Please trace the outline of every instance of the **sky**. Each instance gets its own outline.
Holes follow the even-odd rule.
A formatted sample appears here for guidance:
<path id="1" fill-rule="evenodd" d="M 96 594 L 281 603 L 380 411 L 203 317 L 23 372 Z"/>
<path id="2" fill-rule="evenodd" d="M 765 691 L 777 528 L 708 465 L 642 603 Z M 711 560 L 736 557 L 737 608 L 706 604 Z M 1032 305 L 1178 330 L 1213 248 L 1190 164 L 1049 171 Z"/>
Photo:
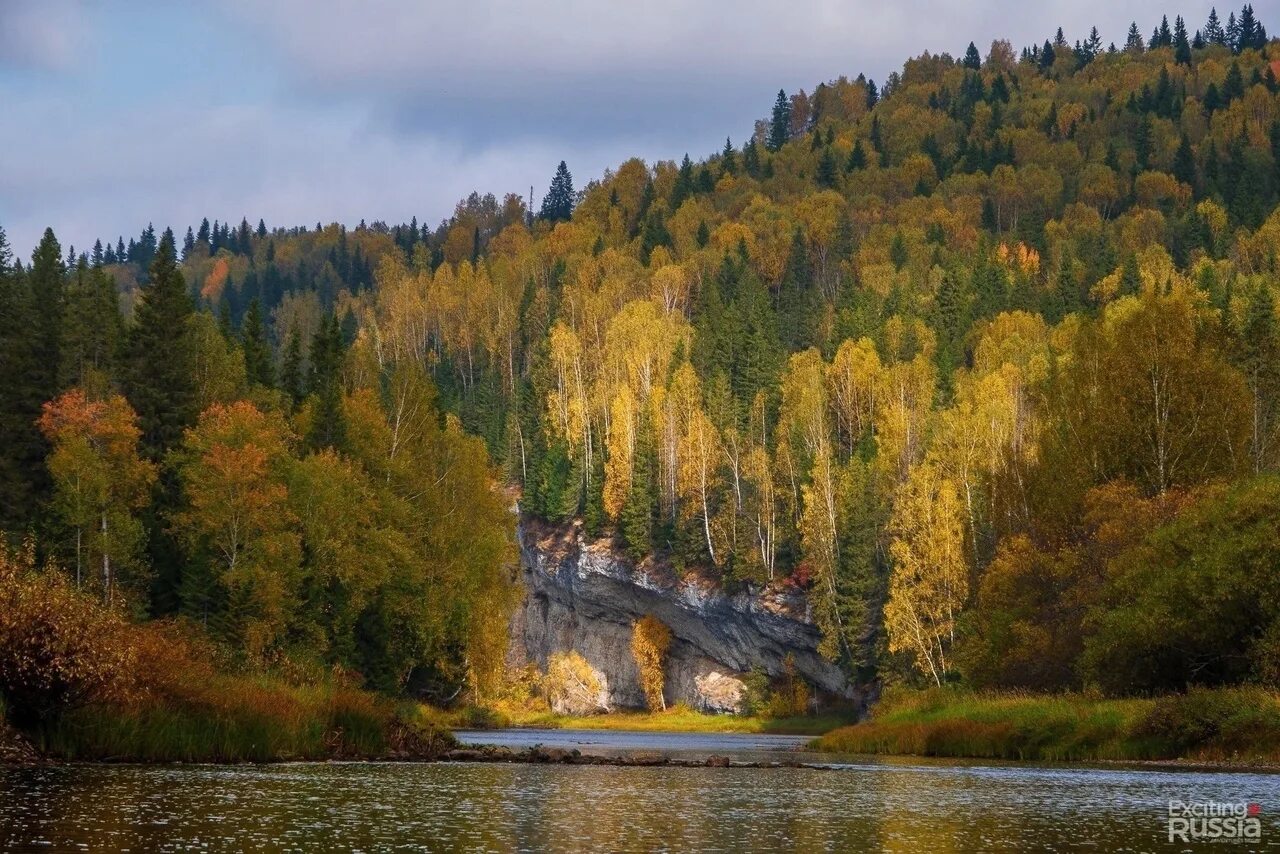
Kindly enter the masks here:
<path id="1" fill-rule="evenodd" d="M 111 0 L 0 0 L 0 221 L 17 255 L 26 258 L 46 226 L 54 228 L 64 248 L 139 234 L 149 221 L 181 234 L 204 217 L 281 226 L 366 220 L 440 222 L 469 191 L 533 194 L 537 205 L 560 159 L 566 160 L 578 187 L 634 155 L 652 161 L 710 155 L 730 136 L 739 144 L 768 112 L 779 88 L 811 90 L 820 81 L 864 73 L 878 82 L 923 50 L 961 55 L 971 39 L 984 55 L 993 38 L 1008 38 L 1016 48 L 1051 37 L 1059 25 L 1072 43 L 1096 24 L 1105 42 L 1121 43 L 1133 18 L 1147 36 L 1163 14 L 1185 14 L 1192 32 L 1207 18 L 1208 6 L 1170 6 L 1147 0 L 1058 0 L 1030 3 L 1023 0 L 879 0 L 630 0 L 465 0 Z"/>

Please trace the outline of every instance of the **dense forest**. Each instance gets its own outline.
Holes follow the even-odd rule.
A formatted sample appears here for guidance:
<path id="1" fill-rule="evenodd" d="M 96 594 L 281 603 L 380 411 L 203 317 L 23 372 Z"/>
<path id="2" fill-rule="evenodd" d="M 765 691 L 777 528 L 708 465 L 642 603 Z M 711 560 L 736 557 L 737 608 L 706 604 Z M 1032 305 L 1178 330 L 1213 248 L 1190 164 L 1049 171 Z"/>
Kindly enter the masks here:
<path id="1" fill-rule="evenodd" d="M 1280 282 L 1280 49 L 1249 7 L 1192 31 L 1180 17 L 1105 47 L 1096 29 L 1072 43 L 1063 33 L 1019 51 L 1006 41 L 912 59 L 882 82 L 844 77 L 777 99 L 750 137 L 697 162 L 625 162 L 578 190 L 562 162 L 537 212 L 520 197 L 470 196 L 445 223 L 274 228 L 222 222 L 65 251 L 50 230 L 24 265 L 0 242 L 0 518 L 15 543 L 28 536 L 80 583 L 140 618 L 182 615 L 254 661 L 349 667 L 374 687 L 444 697 L 498 678 L 511 590 L 510 509 L 612 535 L 638 560 L 662 560 L 738 585 L 790 584 L 806 590 L 828 654 L 861 678 L 1050 690 L 1094 686 L 1115 694 L 1280 679 L 1280 603 L 1273 591 L 1280 541 L 1280 341 L 1275 304 Z"/>

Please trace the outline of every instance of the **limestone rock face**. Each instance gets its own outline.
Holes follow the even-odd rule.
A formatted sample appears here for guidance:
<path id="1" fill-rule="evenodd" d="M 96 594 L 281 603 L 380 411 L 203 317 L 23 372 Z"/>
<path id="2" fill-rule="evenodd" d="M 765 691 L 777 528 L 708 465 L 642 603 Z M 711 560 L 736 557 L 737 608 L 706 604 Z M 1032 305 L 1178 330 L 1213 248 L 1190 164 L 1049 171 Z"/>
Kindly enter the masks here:
<path id="1" fill-rule="evenodd" d="M 774 677 L 783 676 L 786 657 L 792 655 L 797 673 L 823 694 L 851 698 L 855 693 L 841 671 L 817 652 L 820 635 L 810 616 L 803 592 L 781 585 L 729 593 L 693 572 L 682 575 L 647 561 L 635 566 L 611 540 L 585 540 L 578 525 L 554 527 L 523 518 L 518 527 L 524 597 L 512 620 L 512 664 L 534 663 L 545 672 L 553 654 L 576 650 L 598 674 L 611 707 L 642 708 L 645 702 L 630 647 L 633 622 L 651 613 L 671 628 L 672 640 L 667 656 L 664 696 L 668 704 L 681 703 L 709 711 L 736 711 L 742 706 L 744 676 L 757 668 Z"/>
<path id="2" fill-rule="evenodd" d="M 742 709 L 746 687 L 741 679 L 717 671 L 713 671 L 707 674 L 695 677 L 695 685 L 697 692 L 696 706 L 704 711 L 716 713 L 740 713 Z"/>

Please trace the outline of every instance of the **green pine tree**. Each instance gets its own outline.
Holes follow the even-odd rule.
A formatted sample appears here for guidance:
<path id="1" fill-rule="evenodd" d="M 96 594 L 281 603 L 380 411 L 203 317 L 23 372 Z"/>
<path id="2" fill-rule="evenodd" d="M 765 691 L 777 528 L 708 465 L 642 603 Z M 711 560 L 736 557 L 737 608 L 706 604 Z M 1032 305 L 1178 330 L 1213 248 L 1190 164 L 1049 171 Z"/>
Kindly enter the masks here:
<path id="1" fill-rule="evenodd" d="M 251 383 L 270 388 L 274 386 L 275 380 L 271 349 L 267 337 L 259 300 L 255 297 L 251 301 L 242 322 L 240 335 L 243 348 L 247 380 Z"/>
<path id="2" fill-rule="evenodd" d="M 149 281 L 142 289 L 128 343 L 125 376 L 127 397 L 138 414 L 142 435 L 142 445 L 148 455 L 157 460 L 181 440 L 183 432 L 196 419 L 195 352 L 189 328 L 193 307 L 181 270 L 177 266 L 173 234 L 166 228 L 149 271 Z"/>
<path id="3" fill-rule="evenodd" d="M 772 116 L 766 143 L 768 150 L 775 152 L 779 150 L 789 141 L 792 117 L 791 105 L 784 90 L 779 90 L 772 112 Z"/>

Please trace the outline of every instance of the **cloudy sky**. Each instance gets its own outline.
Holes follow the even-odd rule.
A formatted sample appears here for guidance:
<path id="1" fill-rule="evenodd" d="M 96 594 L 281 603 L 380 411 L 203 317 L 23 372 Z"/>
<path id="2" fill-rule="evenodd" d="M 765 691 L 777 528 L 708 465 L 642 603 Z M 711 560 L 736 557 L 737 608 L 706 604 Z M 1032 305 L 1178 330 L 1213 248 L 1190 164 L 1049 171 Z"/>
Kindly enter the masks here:
<path id="1" fill-rule="evenodd" d="M 1033 4 L 1015 0 L 876 0 L 645 0 L 467 0 L 463 2 L 379 0 L 0 0 L 0 220 L 17 252 L 26 258 L 44 226 L 53 226 L 65 246 L 138 233 L 149 220 L 180 232 L 201 218 L 266 220 L 269 226 L 366 219 L 440 221 L 469 190 L 542 194 L 559 159 L 566 158 L 579 186 L 632 154 L 654 161 L 717 151 L 727 134 L 739 142 L 768 110 L 778 89 L 811 88 L 821 80 L 864 72 L 877 81 L 922 50 L 960 54 L 971 39 L 983 50 L 997 36 L 1022 44 L 1042 41 L 1061 25 L 1072 42 L 1097 24 L 1105 41 L 1121 42 L 1132 17 L 1148 35 L 1162 13 L 1186 15 L 1194 31 L 1207 15 L 1207 7 L 1162 5 L 1151 0 L 1055 0 Z"/>

